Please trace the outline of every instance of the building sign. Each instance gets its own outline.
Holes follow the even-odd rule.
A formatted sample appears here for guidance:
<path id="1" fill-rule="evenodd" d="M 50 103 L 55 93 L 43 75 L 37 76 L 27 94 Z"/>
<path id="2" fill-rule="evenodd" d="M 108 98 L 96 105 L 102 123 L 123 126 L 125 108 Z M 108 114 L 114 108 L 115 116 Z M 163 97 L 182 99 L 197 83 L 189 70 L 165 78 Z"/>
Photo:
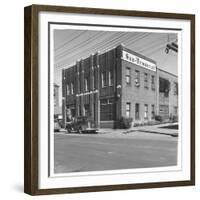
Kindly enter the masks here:
<path id="1" fill-rule="evenodd" d="M 152 62 L 146 60 L 142 58 L 135 55 L 129 53 L 125 51 L 122 51 L 122 59 L 126 61 L 130 62 L 139 66 L 145 68 L 149 70 L 156 71 L 156 64 Z"/>

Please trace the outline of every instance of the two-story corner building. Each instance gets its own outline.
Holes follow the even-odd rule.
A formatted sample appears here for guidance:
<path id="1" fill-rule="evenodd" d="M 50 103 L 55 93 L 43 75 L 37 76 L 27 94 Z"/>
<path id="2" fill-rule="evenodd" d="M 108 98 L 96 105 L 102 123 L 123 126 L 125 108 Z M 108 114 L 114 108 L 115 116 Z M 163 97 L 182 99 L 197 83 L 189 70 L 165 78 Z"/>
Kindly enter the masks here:
<path id="1" fill-rule="evenodd" d="M 122 117 L 132 117 L 134 122 L 138 121 L 143 122 L 154 119 L 156 114 L 161 115 L 166 118 L 173 114 L 173 115 L 178 113 L 178 96 L 175 90 L 178 89 L 177 80 L 176 76 L 162 70 L 158 69 L 156 62 L 121 45 L 116 47 L 103 53 L 98 52 L 84 59 L 77 61 L 75 65 L 62 70 L 62 93 L 63 99 L 62 103 L 63 123 L 65 123 L 67 113 L 70 111 L 72 116 L 90 116 L 95 122 L 96 127 L 116 127 L 117 121 Z M 169 84 L 164 83 L 167 80 Z M 160 88 L 160 83 L 163 88 Z M 177 89 L 172 89 L 173 87 Z"/>

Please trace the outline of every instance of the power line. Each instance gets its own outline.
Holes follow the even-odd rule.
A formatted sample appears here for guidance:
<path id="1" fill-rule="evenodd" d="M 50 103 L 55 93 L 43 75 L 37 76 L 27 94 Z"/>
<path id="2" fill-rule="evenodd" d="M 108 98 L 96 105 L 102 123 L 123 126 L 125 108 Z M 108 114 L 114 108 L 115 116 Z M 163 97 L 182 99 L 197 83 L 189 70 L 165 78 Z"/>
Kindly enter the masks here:
<path id="1" fill-rule="evenodd" d="M 61 46 L 56 48 L 55 51 L 59 50 L 60 49 L 66 45 L 67 44 L 68 44 L 76 39 L 88 31 L 89 30 L 85 30 L 83 31 L 79 34 L 69 41 L 64 42 Z"/>
<path id="2" fill-rule="evenodd" d="M 117 44 L 119 44 L 123 41 L 124 42 L 131 39 L 132 41 L 132 35 L 127 35 L 127 33 L 123 33 L 120 35 L 116 35 L 119 37 L 115 37 L 111 40 L 106 38 L 103 42 L 99 42 L 99 43 L 93 45 L 93 47 L 90 47 L 86 49 L 83 49 L 85 53 L 86 52 L 89 50 L 93 52 L 95 51 L 93 50 L 100 51 L 101 51 L 109 48 Z M 80 51 L 73 53 L 75 52 L 71 52 L 72 56 L 73 54 L 78 55 L 81 50 Z M 56 64 L 60 64 L 64 62 L 67 58 L 62 61 L 56 63 Z M 136 40 L 140 38 L 138 37 L 137 37 Z M 141 34 L 140 32 L 139 37 Z M 125 38 L 122 37 L 126 36 L 125 37 Z M 138 36 L 137 34 L 136 36 Z"/>

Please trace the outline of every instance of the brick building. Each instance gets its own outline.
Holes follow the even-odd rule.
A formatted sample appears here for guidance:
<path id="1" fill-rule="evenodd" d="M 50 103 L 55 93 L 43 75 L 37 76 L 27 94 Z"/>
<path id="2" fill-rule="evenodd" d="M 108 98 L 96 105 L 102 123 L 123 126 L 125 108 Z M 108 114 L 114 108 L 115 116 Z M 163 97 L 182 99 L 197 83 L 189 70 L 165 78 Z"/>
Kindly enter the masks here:
<path id="1" fill-rule="evenodd" d="M 153 120 L 156 114 L 166 118 L 178 114 L 178 91 L 177 76 L 157 68 L 157 63 L 153 60 L 124 47 L 125 46 L 119 45 L 117 47 L 100 54 L 99 52 L 76 62 L 76 64 L 68 68 L 62 70 L 62 103 L 63 123 L 65 123 L 66 117 L 66 113 L 70 110 L 72 116 L 90 116 L 95 122 L 96 127 L 115 127 L 118 120 L 122 117 L 132 117 L 134 122 L 143 122 Z"/>

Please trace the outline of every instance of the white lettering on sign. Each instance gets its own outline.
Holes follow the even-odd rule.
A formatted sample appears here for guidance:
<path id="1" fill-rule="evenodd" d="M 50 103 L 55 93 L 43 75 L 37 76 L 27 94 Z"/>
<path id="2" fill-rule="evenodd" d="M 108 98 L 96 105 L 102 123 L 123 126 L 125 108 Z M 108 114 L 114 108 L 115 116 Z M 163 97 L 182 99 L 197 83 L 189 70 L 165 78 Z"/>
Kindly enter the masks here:
<path id="1" fill-rule="evenodd" d="M 122 51 L 122 59 L 124 60 L 132 63 L 145 68 L 153 71 L 156 71 L 156 64 L 152 62 L 146 60 L 142 58 L 135 55 L 129 53 L 125 51 Z"/>

